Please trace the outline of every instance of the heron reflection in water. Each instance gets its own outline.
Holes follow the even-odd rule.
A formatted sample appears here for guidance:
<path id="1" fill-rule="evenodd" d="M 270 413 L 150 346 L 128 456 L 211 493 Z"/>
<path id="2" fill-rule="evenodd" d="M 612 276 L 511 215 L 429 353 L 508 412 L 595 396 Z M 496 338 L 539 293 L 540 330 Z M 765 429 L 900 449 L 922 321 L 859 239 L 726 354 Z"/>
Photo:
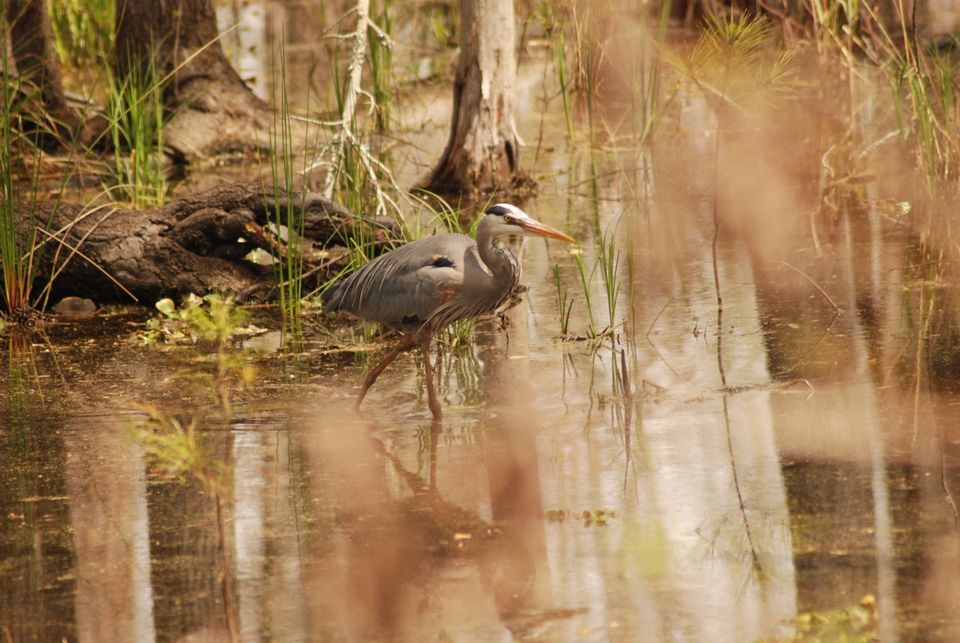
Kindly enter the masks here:
<path id="1" fill-rule="evenodd" d="M 499 238 L 511 235 L 535 235 L 571 242 L 573 238 L 532 218 L 517 206 L 501 203 L 488 208 L 478 226 L 476 240 L 462 234 L 441 234 L 412 242 L 378 257 L 340 282 L 324 295 L 324 312 L 344 311 L 364 320 L 378 322 L 403 333 L 401 340 L 367 375 L 357 399 L 357 408 L 382 371 L 404 350 L 418 345 L 422 353 L 429 408 L 436 419 L 442 418 L 442 412 L 434 388 L 432 366 L 429 355 L 432 337 L 439 330 L 455 322 L 494 312 L 506 301 L 519 283 L 521 272 L 520 260 L 513 251 L 497 242 Z"/>

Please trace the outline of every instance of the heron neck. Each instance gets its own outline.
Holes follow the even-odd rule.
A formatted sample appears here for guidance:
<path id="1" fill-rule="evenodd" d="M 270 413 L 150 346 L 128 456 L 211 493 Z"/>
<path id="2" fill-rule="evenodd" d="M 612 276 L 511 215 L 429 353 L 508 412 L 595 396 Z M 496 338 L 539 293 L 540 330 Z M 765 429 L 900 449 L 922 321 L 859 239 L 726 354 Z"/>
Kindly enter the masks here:
<path id="1" fill-rule="evenodd" d="M 481 226 L 477 233 L 477 240 L 478 252 L 481 259 L 495 276 L 499 277 L 512 274 L 516 271 L 517 261 L 513 252 L 508 248 L 495 246 L 495 237 Z"/>

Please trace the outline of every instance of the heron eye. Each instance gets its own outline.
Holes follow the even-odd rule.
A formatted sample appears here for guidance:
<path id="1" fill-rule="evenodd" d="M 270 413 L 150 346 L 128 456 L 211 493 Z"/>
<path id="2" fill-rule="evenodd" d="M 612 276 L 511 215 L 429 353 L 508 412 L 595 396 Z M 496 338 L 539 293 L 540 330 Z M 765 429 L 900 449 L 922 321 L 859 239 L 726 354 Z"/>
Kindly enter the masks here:
<path id="1" fill-rule="evenodd" d="M 503 222 L 507 224 L 512 224 L 514 221 L 513 217 L 509 215 L 503 215 Z"/>

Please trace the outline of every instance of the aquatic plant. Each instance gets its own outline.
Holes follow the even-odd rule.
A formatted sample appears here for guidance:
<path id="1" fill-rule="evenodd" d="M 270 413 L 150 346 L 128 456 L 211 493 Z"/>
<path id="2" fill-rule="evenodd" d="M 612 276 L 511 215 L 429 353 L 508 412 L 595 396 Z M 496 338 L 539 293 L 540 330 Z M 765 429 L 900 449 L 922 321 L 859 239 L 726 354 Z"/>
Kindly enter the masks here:
<path id="1" fill-rule="evenodd" d="M 233 298 L 212 293 L 203 298 L 206 306 L 190 306 L 186 308 L 186 321 L 203 338 L 214 343 L 216 349 L 215 358 L 216 367 L 215 376 L 217 396 L 225 418 L 231 415 L 229 388 L 232 376 L 237 376 L 243 385 L 253 381 L 254 372 L 244 359 L 230 351 L 230 342 L 237 335 L 241 333 L 248 319 L 248 313 L 234 304 Z"/>
<path id="2" fill-rule="evenodd" d="M 641 22 L 639 33 L 639 41 L 635 45 L 642 55 L 628 58 L 626 74 L 631 83 L 631 98 L 637 142 L 642 144 L 652 137 L 664 114 L 676 94 L 675 90 L 664 93 L 662 62 L 660 53 L 665 45 L 672 6 L 672 0 L 663 0 L 660 5 L 652 47 L 647 44 L 651 37 L 646 21 Z"/>
<path id="3" fill-rule="evenodd" d="M 459 210 L 452 205 L 442 196 L 423 188 L 416 188 L 410 195 L 411 199 L 425 210 L 430 218 L 425 218 L 421 213 L 417 212 L 403 220 L 402 225 L 403 238 L 407 241 L 413 241 L 438 232 L 465 233 L 475 237 L 475 229 L 464 231 L 461 224 Z M 474 223 L 478 223 L 479 217 Z"/>
<path id="4" fill-rule="evenodd" d="M 136 208 L 144 208 L 163 204 L 167 188 L 164 170 L 163 139 L 164 115 L 163 84 L 155 58 L 151 57 L 148 61 L 132 66 L 126 76 L 121 78 L 110 72 L 108 78 L 107 119 L 108 131 L 113 149 L 117 185 L 115 193 L 120 194 Z"/>
<path id="5" fill-rule="evenodd" d="M 19 205 L 14 184 L 14 138 L 12 134 L 12 116 L 16 110 L 18 86 L 9 75 L 7 40 L 5 36 L 0 39 L 2 62 L 2 87 L 0 87 L 0 114 L 3 120 L 0 127 L 0 264 L 3 276 L 3 293 L 7 312 L 11 313 L 29 307 L 29 295 L 32 282 L 29 265 L 25 265 L 23 261 L 27 251 L 19 235 L 17 210 Z"/>
<path id="6" fill-rule="evenodd" d="M 460 23 L 459 3 L 424 3 L 419 10 L 425 14 L 429 24 L 429 31 L 438 46 L 443 47 L 448 47 L 455 43 Z"/>
<path id="7" fill-rule="evenodd" d="M 556 38 L 556 66 L 566 125 L 568 138 L 572 141 L 575 137 L 575 130 L 571 108 L 570 89 L 566 67 L 566 40 L 563 30 L 558 30 Z"/>
<path id="8" fill-rule="evenodd" d="M 338 37 L 332 68 L 338 119 L 332 122 L 318 122 L 319 125 L 334 129 L 332 141 L 317 154 L 314 161 L 305 168 L 305 173 L 324 166 L 326 171 L 322 193 L 329 198 L 333 198 L 359 215 L 370 212 L 378 216 L 393 216 L 399 220 L 403 217 L 397 203 L 384 189 L 385 184 L 401 194 L 387 165 L 372 153 L 361 137 L 356 114 L 360 98 L 370 93 L 363 89 L 363 62 L 368 59 L 368 31 L 376 33 L 380 39 L 380 46 L 387 47 L 392 46 L 390 39 L 381 27 L 364 11 L 356 11 L 357 21 L 353 32 L 342 36 L 343 40 L 351 42 L 344 79 L 340 79 L 339 60 L 340 49 Z M 388 70 L 384 67 L 378 77 L 385 83 Z M 381 55 L 378 65 L 387 63 Z"/>
<path id="9" fill-rule="evenodd" d="M 141 343 L 148 346 L 161 341 L 170 344 L 195 344 L 201 341 L 211 342 L 215 348 L 215 371 L 211 377 L 223 415 L 229 417 L 231 410 L 229 387 L 236 382 L 242 385 L 250 384 L 255 375 L 254 370 L 242 357 L 231 350 L 232 342 L 238 338 L 262 334 L 267 330 L 248 323 L 249 314 L 234 303 L 232 297 L 215 294 L 210 294 L 202 298 L 192 295 L 187 296 L 179 308 L 168 298 L 162 299 L 155 304 L 160 316 L 147 321 L 145 330 L 138 334 Z"/>
<path id="10" fill-rule="evenodd" d="M 586 330 L 586 338 L 598 340 L 611 334 L 617 324 L 616 318 L 620 288 L 619 273 L 620 255 L 611 234 L 602 236 L 599 242 L 599 254 L 592 267 L 588 269 L 581 251 L 573 251 L 573 256 L 588 318 L 588 326 Z M 563 284 L 559 266 L 554 266 L 554 277 L 559 309 L 560 325 L 564 335 L 568 334 L 572 303 Z M 593 307 L 592 292 L 596 273 L 600 273 L 607 305 L 608 323 L 603 329 L 599 327 Z"/>
<path id="11" fill-rule="evenodd" d="M 576 137 L 573 108 L 574 93 L 586 103 L 591 134 L 593 130 L 593 113 L 594 101 L 599 90 L 597 67 L 602 56 L 603 43 L 595 24 L 595 13 L 587 6 L 582 6 L 575 0 L 568 0 L 560 3 L 541 1 L 537 6 L 537 15 L 542 26 L 550 38 L 554 52 L 554 66 L 563 107 L 568 140 L 572 142 Z"/>
<path id="12" fill-rule="evenodd" d="M 913 142 L 920 167 L 930 189 L 952 187 L 960 173 L 960 114 L 957 107 L 960 88 L 955 79 L 960 67 L 955 55 L 956 41 L 952 42 L 942 50 L 938 45 L 915 49 L 906 48 L 902 51 L 894 46 L 891 40 L 887 45 L 888 64 L 881 65 L 890 80 L 901 135 L 905 142 Z"/>

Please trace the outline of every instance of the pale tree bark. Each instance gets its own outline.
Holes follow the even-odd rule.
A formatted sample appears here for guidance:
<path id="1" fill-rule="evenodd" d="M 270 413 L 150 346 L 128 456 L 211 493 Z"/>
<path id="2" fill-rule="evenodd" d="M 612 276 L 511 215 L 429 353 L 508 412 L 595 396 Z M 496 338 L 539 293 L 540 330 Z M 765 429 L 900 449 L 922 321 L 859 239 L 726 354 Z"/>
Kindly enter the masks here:
<path id="1" fill-rule="evenodd" d="M 116 69 L 119 77 L 150 60 L 157 61 L 160 77 L 176 71 L 165 97 L 172 117 L 164 129 L 164 143 L 187 160 L 229 152 L 247 150 L 268 145 L 273 112 L 244 83 L 225 56 L 221 47 L 212 0 L 117 0 Z"/>
<path id="2" fill-rule="evenodd" d="M 520 177 L 518 141 L 513 114 L 516 67 L 515 26 L 513 0 L 461 0 L 460 55 L 455 78 L 452 123 L 448 144 L 440 160 L 425 183 L 431 190 L 443 193 L 467 193 L 508 188 Z"/>

